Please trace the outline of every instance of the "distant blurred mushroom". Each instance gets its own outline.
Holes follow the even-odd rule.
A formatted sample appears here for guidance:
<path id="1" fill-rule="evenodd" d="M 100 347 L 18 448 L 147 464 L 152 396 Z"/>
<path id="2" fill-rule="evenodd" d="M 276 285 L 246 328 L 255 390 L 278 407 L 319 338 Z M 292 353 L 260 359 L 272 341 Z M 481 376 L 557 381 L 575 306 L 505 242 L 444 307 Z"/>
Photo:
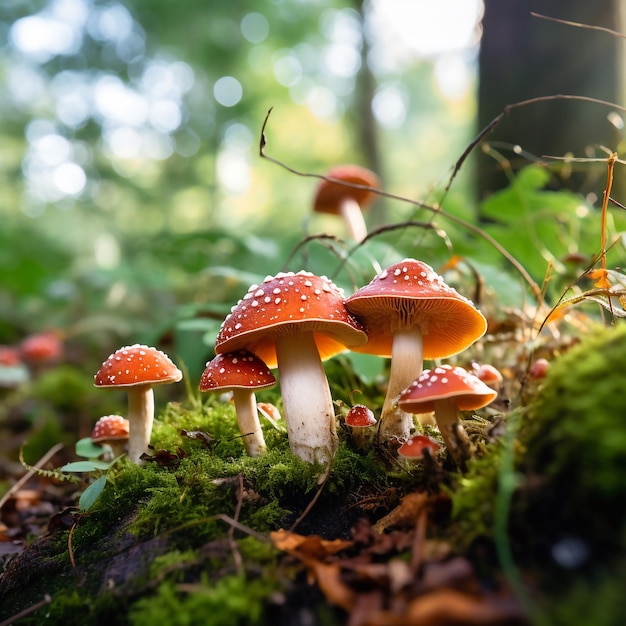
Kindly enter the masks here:
<path id="1" fill-rule="evenodd" d="M 272 387 L 276 384 L 276 379 L 264 362 L 253 354 L 245 350 L 240 350 L 233 352 L 219 354 L 212 360 L 207 363 L 204 371 L 201 376 L 199 388 L 201 392 L 232 391 L 239 429 L 243 437 L 244 448 L 249 456 L 259 456 L 266 450 L 266 446 L 257 411 L 255 391 Z"/>
<path id="2" fill-rule="evenodd" d="M 362 211 L 372 203 L 376 196 L 375 192 L 368 188 L 378 188 L 380 184 L 379 177 L 373 172 L 361 166 L 348 164 L 337 166 L 330 170 L 326 176 L 337 181 L 321 180 L 316 190 L 313 207 L 315 212 L 332 214 L 342 216 L 346 223 L 350 234 L 355 241 L 362 241 L 367 235 L 367 229 Z M 349 186 L 354 184 L 364 188 Z"/>
<path id="3" fill-rule="evenodd" d="M 133 463 L 140 464 L 142 454 L 149 452 L 148 448 L 154 416 L 154 397 L 153 386 L 177 382 L 182 379 L 182 373 L 174 364 L 165 353 L 145 345 L 136 344 L 121 348 L 109 356 L 94 377 L 94 385 L 98 387 L 113 388 L 126 388 L 128 395 L 128 418 L 130 425 L 128 456 Z"/>
<path id="4" fill-rule="evenodd" d="M 36 375 L 58 361 L 61 357 L 63 353 L 63 347 L 60 335 L 57 331 L 47 331 L 27 336 L 21 343 L 19 347 L 20 354 L 23 361 L 29 368 L 34 375 Z"/>

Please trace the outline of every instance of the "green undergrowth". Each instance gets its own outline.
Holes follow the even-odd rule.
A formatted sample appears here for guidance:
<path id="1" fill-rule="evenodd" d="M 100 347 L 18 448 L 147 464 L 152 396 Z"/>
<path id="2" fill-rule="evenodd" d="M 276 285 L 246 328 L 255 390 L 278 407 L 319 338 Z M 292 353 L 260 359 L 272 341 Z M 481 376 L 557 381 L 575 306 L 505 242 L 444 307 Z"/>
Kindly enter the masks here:
<path id="1" fill-rule="evenodd" d="M 77 623 L 76 616 L 81 614 L 82 623 L 102 623 L 117 614 L 115 624 L 146 624 L 156 616 L 172 624 L 196 623 L 193 617 L 208 612 L 202 624 L 253 624 L 262 622 L 263 606 L 269 596 L 282 591 L 287 579 L 275 572 L 278 553 L 268 541 L 270 531 L 289 527 L 301 517 L 318 492 L 320 469 L 291 455 L 284 427 L 263 423 L 268 452 L 254 459 L 245 455 L 232 404 L 211 400 L 204 404 L 191 398 L 187 402 L 169 404 L 155 420 L 152 439 L 153 455 L 140 467 L 123 458 L 107 471 L 107 483 L 92 507 L 75 515 L 72 529 L 49 534 L 47 558 L 59 575 L 50 583 L 38 582 L 28 589 L 29 599 L 40 592 L 52 595 L 53 603 L 22 622 L 35 624 L 44 610 L 48 618 L 45 623 Z M 346 513 L 353 493 L 380 493 L 395 481 L 373 454 L 362 451 L 342 440 L 326 483 L 298 530 L 332 538 L 348 534 L 352 518 Z M 9 616 L 32 603 L 17 591 L 0 617 Z M 241 589 L 247 589 L 246 601 L 241 600 Z"/>

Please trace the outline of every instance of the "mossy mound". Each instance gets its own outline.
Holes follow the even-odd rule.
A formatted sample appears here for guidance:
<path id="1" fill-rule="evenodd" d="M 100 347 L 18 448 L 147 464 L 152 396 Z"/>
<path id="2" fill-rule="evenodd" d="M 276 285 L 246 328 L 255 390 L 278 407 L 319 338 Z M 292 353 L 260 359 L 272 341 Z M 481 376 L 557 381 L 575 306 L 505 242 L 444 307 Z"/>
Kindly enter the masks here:
<path id="1" fill-rule="evenodd" d="M 317 494 L 320 469 L 302 461 L 290 454 L 285 433 L 266 425 L 267 454 L 253 459 L 244 454 L 232 405 L 190 402 L 190 406 L 172 403 L 156 421 L 152 439 L 155 444 L 154 456 L 141 467 L 123 459 L 108 470 L 105 488 L 89 511 L 71 511 L 48 535 L 36 541 L 8 563 L 0 581 L 0 622 L 50 595 L 53 601 L 20 621 L 25 624 L 59 624 L 111 623 L 140 625 L 153 622 L 155 617 L 174 625 L 182 613 L 187 621 L 204 613 L 202 624 L 242 624 L 273 623 L 281 605 L 270 598 L 284 596 L 288 582 L 283 571 L 277 572 L 278 551 L 266 540 L 270 531 L 291 527 Z M 394 482 L 372 455 L 357 450 L 344 441 L 340 446 L 331 473 L 321 495 L 298 527 L 298 532 L 312 532 L 333 538 L 347 536 L 359 513 L 351 508 L 351 494 L 383 491 Z M 184 589 L 196 591 L 191 594 L 179 593 Z"/>

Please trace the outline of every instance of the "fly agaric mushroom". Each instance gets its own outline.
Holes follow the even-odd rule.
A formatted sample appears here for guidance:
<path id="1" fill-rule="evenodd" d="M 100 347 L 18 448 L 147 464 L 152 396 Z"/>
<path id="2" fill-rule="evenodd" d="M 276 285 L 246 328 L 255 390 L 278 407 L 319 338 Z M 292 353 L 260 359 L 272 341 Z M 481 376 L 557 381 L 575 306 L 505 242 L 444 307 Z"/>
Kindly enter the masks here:
<path id="1" fill-rule="evenodd" d="M 301 271 L 297 273 L 280 273 L 273 277 L 267 277 L 261 285 L 253 285 L 225 319 L 216 339 L 215 350 L 218 354 L 244 349 L 254 353 L 271 368 L 278 366 L 280 374 L 280 386 L 290 447 L 293 453 L 309 463 L 318 462 L 328 467 L 337 447 L 336 426 L 332 399 L 322 362 L 352 346 L 365 342 L 367 338 L 360 325 L 345 309 L 343 291 L 327 278 Z"/>
<path id="2" fill-rule="evenodd" d="M 441 446 L 433 439 L 425 435 L 414 435 L 400 446 L 397 452 L 400 457 L 407 460 L 415 460 L 422 459 L 427 455 L 433 455 L 440 450 Z"/>
<path id="3" fill-rule="evenodd" d="M 369 338 L 366 344 L 351 348 L 355 351 L 391 358 L 391 367 L 387 391 L 381 414 L 380 436 L 383 440 L 408 438 L 413 424 L 413 418 L 398 408 L 397 397 L 423 371 L 423 358 L 438 358 L 450 356 L 464 350 L 486 332 L 487 321 L 471 302 L 445 283 L 441 277 L 426 263 L 408 258 L 385 269 L 370 282 L 347 299 L 345 305 L 348 311 L 364 323 Z"/>
<path id="4" fill-rule="evenodd" d="M 107 415 L 99 418 L 94 427 L 90 437 L 93 444 L 107 444 L 111 449 L 115 458 L 121 455 L 125 452 L 129 436 L 129 421 L 120 415 Z"/>
<path id="5" fill-rule="evenodd" d="M 375 197 L 375 193 L 367 188 L 377 188 L 381 184 L 378 176 L 373 172 L 363 167 L 355 165 L 341 165 L 331 169 L 326 176 L 335 180 L 321 180 L 316 190 L 313 207 L 315 212 L 332 214 L 342 216 L 346 223 L 350 234 L 355 241 L 362 241 L 367 235 L 367 230 L 362 211 L 371 204 Z M 354 187 L 348 185 L 360 185 L 364 188 Z"/>
<path id="6" fill-rule="evenodd" d="M 464 460 L 463 455 L 458 449 L 458 441 L 453 440 L 453 428 L 457 421 L 457 411 L 475 410 L 485 406 L 492 402 L 497 396 L 497 392 L 492 389 L 475 376 L 462 368 L 449 365 L 442 365 L 430 370 L 424 370 L 420 376 L 406 389 L 401 393 L 398 404 L 402 410 L 413 413 L 433 411 L 437 424 L 450 455 L 457 464 L 462 464 Z"/>
<path id="7" fill-rule="evenodd" d="M 273 387 L 276 383 L 276 379 L 264 362 L 253 354 L 245 350 L 240 350 L 233 352 L 219 354 L 212 360 L 207 363 L 200 380 L 199 388 L 201 392 L 232 391 L 239 428 L 242 435 L 245 448 L 249 456 L 259 456 L 266 450 L 266 446 L 257 411 L 257 405 L 255 395 L 255 390 Z"/>
<path id="8" fill-rule="evenodd" d="M 355 442 L 361 445 L 366 442 L 371 433 L 372 427 L 376 425 L 377 421 L 372 410 L 362 404 L 356 404 L 350 408 L 345 418 L 345 423 L 350 429 Z"/>
<path id="9" fill-rule="evenodd" d="M 130 428 L 128 445 L 129 449 L 128 456 L 132 462 L 140 464 L 142 454 L 147 453 L 154 416 L 154 385 L 167 384 L 180 381 L 183 375 L 165 353 L 147 345 L 134 344 L 120 349 L 111 354 L 94 377 L 94 385 L 98 387 L 111 388 L 115 387 L 126 388 L 128 393 L 128 417 Z"/>

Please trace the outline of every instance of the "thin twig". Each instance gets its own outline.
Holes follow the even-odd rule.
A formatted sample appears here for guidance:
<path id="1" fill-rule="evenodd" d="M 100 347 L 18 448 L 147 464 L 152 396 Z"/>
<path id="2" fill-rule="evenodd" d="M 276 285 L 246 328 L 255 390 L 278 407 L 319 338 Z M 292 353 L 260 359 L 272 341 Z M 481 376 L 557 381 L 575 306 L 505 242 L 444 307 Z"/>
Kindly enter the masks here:
<path id="1" fill-rule="evenodd" d="M 243 574 L 244 572 L 243 561 L 234 537 L 235 526 L 231 525 L 228 532 L 228 538 L 234 562 L 238 573 Z M 234 521 L 238 522 L 242 506 L 244 487 L 242 474 L 240 473 L 238 476 L 237 503 L 234 515 Z"/>
<path id="2" fill-rule="evenodd" d="M 0 626 L 9 626 L 19 620 L 33 613 L 44 606 L 52 602 L 52 598 L 49 594 L 45 594 L 42 600 L 21 611 L 9 618 L 1 622 L 0 621 Z"/>
<path id="3" fill-rule="evenodd" d="M 348 187 L 369 190 L 383 197 L 400 201 L 422 208 L 453 222 L 478 236 L 486 241 L 500 253 L 518 272 L 528 284 L 535 295 L 539 295 L 540 289 L 521 263 L 490 235 L 478 227 L 462 219 L 443 210 L 439 206 L 435 206 L 376 188 L 349 183 L 318 174 L 298 171 L 285 163 L 266 154 L 265 149 L 267 142 L 265 130 L 272 108 L 267 114 L 262 127 L 259 153 L 262 158 L 266 159 L 293 174 L 302 177 L 314 178 L 342 184 Z M 463 154 L 455 166 L 454 176 L 475 145 L 498 123 L 504 114 L 502 114 L 487 127 Z M 394 227 L 389 226 L 384 229 L 388 230 Z M 359 243 L 354 249 L 358 249 Z M 400 224 L 400 228 L 404 225 Z M 370 239 L 369 235 L 366 239 Z"/>
<path id="4" fill-rule="evenodd" d="M 531 11 L 530 16 L 568 26 L 603 32 L 619 38 L 626 38 L 626 35 L 618 31 L 605 27 L 576 22 L 548 16 Z"/>
<path id="5" fill-rule="evenodd" d="M 71 565 L 74 571 L 76 572 L 76 563 L 74 555 L 73 546 L 73 534 L 77 525 L 77 522 L 74 522 L 72 525 L 68 534 L 68 538 L 67 542 L 68 548 L 68 553 Z"/>
<path id="6" fill-rule="evenodd" d="M 330 471 L 326 471 L 326 474 L 323 481 L 320 485 L 316 493 L 312 499 L 305 508 L 301 514 L 294 522 L 289 529 L 290 532 L 293 532 L 296 528 L 308 514 L 312 509 L 315 504 L 321 495 L 330 475 Z"/>
<path id="7" fill-rule="evenodd" d="M 64 444 L 58 443 L 53 446 L 49 451 L 36 462 L 32 469 L 22 476 L 0 499 L 0 509 L 36 472 L 36 470 L 41 468 L 44 465 L 57 453 L 64 447 Z"/>

